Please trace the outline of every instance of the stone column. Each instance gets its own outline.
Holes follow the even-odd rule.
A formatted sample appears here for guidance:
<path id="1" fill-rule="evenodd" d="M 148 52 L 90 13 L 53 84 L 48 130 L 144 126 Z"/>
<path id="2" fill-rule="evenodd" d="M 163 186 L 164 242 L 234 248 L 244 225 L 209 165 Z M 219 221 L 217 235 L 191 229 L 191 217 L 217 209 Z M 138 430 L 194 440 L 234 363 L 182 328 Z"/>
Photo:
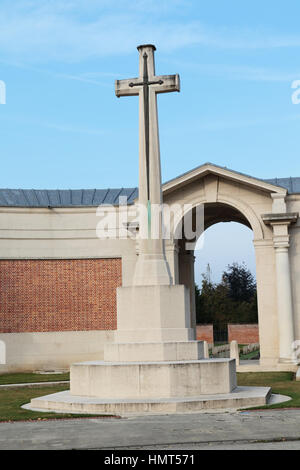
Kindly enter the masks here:
<path id="1" fill-rule="evenodd" d="M 292 344 L 294 340 L 294 327 L 293 306 L 290 269 L 289 254 L 289 237 L 288 228 L 290 224 L 296 222 L 299 214 L 291 213 L 277 214 L 264 214 L 263 219 L 265 223 L 271 225 L 273 229 L 273 240 L 275 252 L 276 262 L 277 294 L 277 308 L 278 320 L 279 342 L 279 361 L 288 363 L 292 362 Z"/>
<path id="2" fill-rule="evenodd" d="M 271 227 L 270 232 L 267 232 L 266 239 L 256 240 L 254 242 L 256 262 L 257 295 L 258 309 L 259 332 L 260 352 L 260 365 L 268 367 L 277 365 L 279 356 L 278 345 L 278 326 L 277 303 L 276 293 L 277 291 L 276 264 L 275 253 Z"/>
<path id="3" fill-rule="evenodd" d="M 275 243 L 276 265 L 277 287 L 278 322 L 279 330 L 279 354 L 280 362 L 291 362 L 292 344 L 294 340 L 294 331 L 293 308 L 291 285 L 290 266 L 289 259 L 288 244 L 285 246 L 281 245 L 277 246 Z"/>

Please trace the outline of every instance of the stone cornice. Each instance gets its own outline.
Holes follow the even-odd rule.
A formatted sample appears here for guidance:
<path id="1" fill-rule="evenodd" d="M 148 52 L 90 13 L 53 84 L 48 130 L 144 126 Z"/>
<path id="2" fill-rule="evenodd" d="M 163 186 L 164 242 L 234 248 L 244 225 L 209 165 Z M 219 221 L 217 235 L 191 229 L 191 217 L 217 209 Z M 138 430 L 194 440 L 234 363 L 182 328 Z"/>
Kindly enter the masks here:
<path id="1" fill-rule="evenodd" d="M 260 190 L 263 190 L 272 193 L 278 193 L 282 196 L 286 196 L 287 190 L 283 188 L 241 173 L 209 163 L 206 163 L 169 181 L 163 184 L 162 188 L 164 195 L 199 178 L 211 174 L 231 180 L 237 183 L 239 183 L 254 187 Z"/>
<path id="2" fill-rule="evenodd" d="M 274 213 L 266 214 L 262 215 L 262 219 L 266 225 L 289 225 L 297 222 L 298 216 L 299 218 L 299 213 L 295 212 L 291 213 Z"/>

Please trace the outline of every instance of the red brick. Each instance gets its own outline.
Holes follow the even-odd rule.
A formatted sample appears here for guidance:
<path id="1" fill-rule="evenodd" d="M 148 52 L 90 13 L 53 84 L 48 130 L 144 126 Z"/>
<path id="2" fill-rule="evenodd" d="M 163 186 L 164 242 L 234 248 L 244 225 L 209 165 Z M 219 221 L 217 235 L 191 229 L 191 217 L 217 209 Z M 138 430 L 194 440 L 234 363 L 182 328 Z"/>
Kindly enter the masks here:
<path id="1" fill-rule="evenodd" d="M 200 324 L 202 325 L 197 325 L 196 330 L 197 341 L 198 340 L 206 341 L 211 344 L 215 343 L 214 342 L 213 335 L 213 325 L 207 324 Z"/>
<path id="2" fill-rule="evenodd" d="M 121 259 L 114 259 L 37 260 L 0 260 L 0 333 L 21 332 L 40 332 L 94 330 L 111 330 L 116 329 L 116 288 L 122 284 L 122 274 Z"/>
<path id="3" fill-rule="evenodd" d="M 228 324 L 228 341 L 236 340 L 240 344 L 246 344 L 259 343 L 259 330 L 257 324 Z"/>

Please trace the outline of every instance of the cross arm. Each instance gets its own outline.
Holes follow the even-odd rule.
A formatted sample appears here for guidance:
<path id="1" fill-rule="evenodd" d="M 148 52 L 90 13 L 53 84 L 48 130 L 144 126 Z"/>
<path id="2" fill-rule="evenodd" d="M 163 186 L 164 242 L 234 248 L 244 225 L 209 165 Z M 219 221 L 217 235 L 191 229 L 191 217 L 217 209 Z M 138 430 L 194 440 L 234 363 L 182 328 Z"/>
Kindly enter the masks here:
<path id="1" fill-rule="evenodd" d="M 159 93 L 176 92 L 174 91 L 180 92 L 180 78 L 178 74 L 174 75 L 164 75 L 157 77 L 155 77 L 164 82 L 160 85 L 155 85 L 155 90 L 158 94 Z"/>
<path id="2" fill-rule="evenodd" d="M 117 97 L 126 96 L 137 96 L 139 93 L 139 87 L 135 86 L 129 86 L 133 84 L 137 85 L 141 82 L 139 78 L 134 78 L 132 79 L 116 80 L 115 83 L 115 93 Z"/>

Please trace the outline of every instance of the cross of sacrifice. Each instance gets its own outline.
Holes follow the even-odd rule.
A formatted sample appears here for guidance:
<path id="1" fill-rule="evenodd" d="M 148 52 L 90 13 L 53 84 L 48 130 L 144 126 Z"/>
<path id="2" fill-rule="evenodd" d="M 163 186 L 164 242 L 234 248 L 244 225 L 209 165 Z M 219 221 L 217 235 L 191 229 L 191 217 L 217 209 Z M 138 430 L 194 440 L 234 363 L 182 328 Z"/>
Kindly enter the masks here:
<path id="1" fill-rule="evenodd" d="M 137 48 L 140 54 L 139 63 L 139 77 L 130 79 L 120 80 L 116 80 L 115 87 L 115 92 L 117 97 L 126 96 L 139 96 L 140 109 L 139 114 L 140 166 L 139 189 L 139 204 L 147 204 L 148 210 L 148 233 L 151 232 L 151 204 L 161 204 L 162 200 L 161 191 L 161 179 L 160 156 L 158 130 L 157 109 L 157 103 L 156 94 L 161 93 L 180 91 L 180 84 L 179 75 L 166 75 L 156 76 L 155 72 L 154 51 L 157 49 L 152 45 L 142 45 Z"/>

